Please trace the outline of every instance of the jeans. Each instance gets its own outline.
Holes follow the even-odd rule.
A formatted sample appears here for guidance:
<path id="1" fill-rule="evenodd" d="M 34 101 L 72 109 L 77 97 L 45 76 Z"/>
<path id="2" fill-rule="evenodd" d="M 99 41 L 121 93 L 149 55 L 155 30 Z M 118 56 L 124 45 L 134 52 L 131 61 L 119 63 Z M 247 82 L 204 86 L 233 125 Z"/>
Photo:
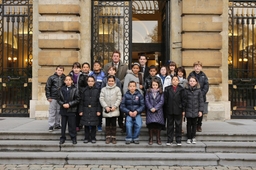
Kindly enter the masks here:
<path id="1" fill-rule="evenodd" d="M 142 120 L 141 115 L 138 115 L 134 118 L 133 119 L 130 115 L 126 116 L 126 139 L 124 140 L 128 141 L 132 141 L 139 140 L 140 129 L 141 129 L 142 124 Z"/>

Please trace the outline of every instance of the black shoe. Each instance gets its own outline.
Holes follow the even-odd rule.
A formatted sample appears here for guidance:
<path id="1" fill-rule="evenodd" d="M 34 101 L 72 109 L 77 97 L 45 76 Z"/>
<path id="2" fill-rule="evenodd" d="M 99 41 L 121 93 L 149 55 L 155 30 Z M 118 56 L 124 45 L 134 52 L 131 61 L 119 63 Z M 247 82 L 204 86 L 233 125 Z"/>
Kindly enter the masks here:
<path id="1" fill-rule="evenodd" d="M 51 127 L 53 126 L 49 127 L 49 132 L 52 132 L 53 131 L 53 127 Z"/>
<path id="2" fill-rule="evenodd" d="M 55 126 L 55 129 L 61 129 L 61 127 L 62 126 L 59 125 Z"/>
<path id="3" fill-rule="evenodd" d="M 64 144 L 65 142 L 64 138 L 63 140 L 62 138 L 59 143 L 60 144 Z"/>
<path id="4" fill-rule="evenodd" d="M 90 142 L 86 139 L 84 139 L 83 143 L 87 143 Z"/>
<path id="5" fill-rule="evenodd" d="M 76 140 L 72 140 L 72 144 L 77 144 L 77 141 Z"/>
<path id="6" fill-rule="evenodd" d="M 96 140 L 94 139 L 90 141 L 92 142 L 90 143 L 96 143 Z"/>

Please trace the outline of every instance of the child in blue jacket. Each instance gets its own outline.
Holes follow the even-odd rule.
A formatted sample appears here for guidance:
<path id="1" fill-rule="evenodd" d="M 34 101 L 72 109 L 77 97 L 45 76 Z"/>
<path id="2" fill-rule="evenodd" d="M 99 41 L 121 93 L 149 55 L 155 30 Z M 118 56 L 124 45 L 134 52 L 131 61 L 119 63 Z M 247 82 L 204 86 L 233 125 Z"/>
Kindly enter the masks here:
<path id="1" fill-rule="evenodd" d="M 121 111 L 125 113 L 126 115 L 126 139 L 126 144 L 130 144 L 132 142 L 136 143 L 134 144 L 139 144 L 139 137 L 140 131 L 142 124 L 141 112 L 145 109 L 144 101 L 144 97 L 143 96 L 136 87 L 136 82 L 134 81 L 130 81 L 128 84 L 128 90 L 123 97 L 121 104 Z"/>

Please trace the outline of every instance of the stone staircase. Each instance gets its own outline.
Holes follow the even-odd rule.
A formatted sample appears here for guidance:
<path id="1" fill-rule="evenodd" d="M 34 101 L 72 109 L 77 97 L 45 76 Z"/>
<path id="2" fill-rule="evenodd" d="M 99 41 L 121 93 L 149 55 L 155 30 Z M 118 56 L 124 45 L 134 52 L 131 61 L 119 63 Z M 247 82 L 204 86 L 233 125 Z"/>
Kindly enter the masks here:
<path id="1" fill-rule="evenodd" d="M 176 144 L 169 146 L 165 146 L 166 138 L 166 131 L 162 131 L 162 141 L 163 145 L 158 145 L 155 143 L 151 146 L 147 144 L 148 136 L 146 127 L 143 127 L 141 132 L 139 145 L 134 144 L 126 145 L 124 141 L 125 134 L 120 132 L 118 128 L 117 137 L 117 144 L 105 144 L 104 139 L 104 132 L 97 132 L 97 144 L 90 144 L 92 143 L 84 144 L 83 141 L 83 132 L 78 132 L 78 142 L 77 146 L 72 144 L 67 135 L 67 139 L 64 145 L 59 145 L 60 129 L 51 133 L 47 132 L 37 131 L 32 132 L 30 131 L 2 131 L 0 134 L 0 162 L 6 164 L 78 164 L 101 164 L 124 165 L 157 165 L 180 166 L 249 166 L 256 167 L 256 134 L 235 132 L 237 133 L 223 133 L 205 132 L 197 133 L 197 144 L 186 144 L 186 136 L 183 134 L 182 141 L 182 146 L 176 146 Z"/>

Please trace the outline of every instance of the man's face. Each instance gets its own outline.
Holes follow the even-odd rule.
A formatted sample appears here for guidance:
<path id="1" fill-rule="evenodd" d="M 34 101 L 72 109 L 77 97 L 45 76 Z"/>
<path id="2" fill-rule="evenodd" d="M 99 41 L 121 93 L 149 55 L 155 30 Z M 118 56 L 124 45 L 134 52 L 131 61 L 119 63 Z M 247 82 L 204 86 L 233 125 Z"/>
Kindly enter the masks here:
<path id="1" fill-rule="evenodd" d="M 114 53 L 112 57 L 112 61 L 115 63 L 118 63 L 120 61 L 120 57 L 119 53 Z"/>
<path id="2" fill-rule="evenodd" d="M 141 56 L 139 60 L 139 62 L 141 66 L 145 66 L 145 65 L 147 61 L 146 57 L 145 56 Z"/>

